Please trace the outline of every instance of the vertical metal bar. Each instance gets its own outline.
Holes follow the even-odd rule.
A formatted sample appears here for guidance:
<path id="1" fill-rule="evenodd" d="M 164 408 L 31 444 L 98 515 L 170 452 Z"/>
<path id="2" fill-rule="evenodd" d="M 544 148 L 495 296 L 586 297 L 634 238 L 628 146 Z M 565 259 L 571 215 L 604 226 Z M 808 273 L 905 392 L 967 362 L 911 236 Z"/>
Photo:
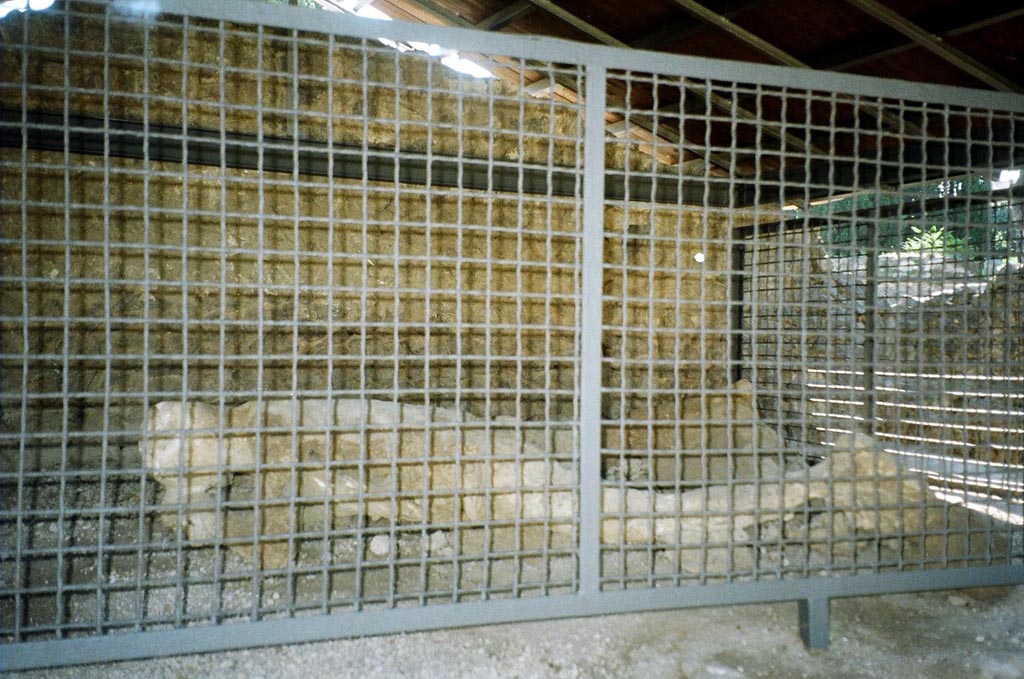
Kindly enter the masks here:
<path id="1" fill-rule="evenodd" d="M 604 179 L 605 173 L 604 118 L 606 101 L 607 69 L 604 65 L 588 64 L 586 68 L 585 101 L 584 186 L 581 324 L 580 409 L 580 530 L 579 563 L 580 593 L 584 597 L 596 595 L 598 591 L 600 552 L 601 445 L 602 311 L 604 219 Z"/>
<path id="2" fill-rule="evenodd" d="M 108 499 L 108 461 L 111 449 L 110 438 L 110 420 L 112 377 L 112 358 L 111 265 L 111 196 L 110 115 L 110 13 L 105 11 L 103 34 L 103 123 L 104 127 L 103 174 L 103 294 L 104 301 L 103 332 L 104 353 L 102 422 L 99 487 L 99 504 L 101 511 L 97 518 L 95 627 L 96 633 L 102 633 L 106 607 L 104 582 L 107 578 L 104 572 L 105 552 L 105 532 L 111 524 L 106 515 Z"/>
<path id="3" fill-rule="evenodd" d="M 64 255 L 62 288 L 63 298 L 62 302 L 63 320 L 62 324 L 60 377 L 61 383 L 61 429 L 57 531 L 58 546 L 55 589 L 56 606 L 54 622 L 57 639 L 65 637 L 61 628 L 65 615 L 65 599 L 63 595 L 66 567 L 64 547 L 67 543 L 66 522 L 67 477 L 69 470 L 69 443 L 71 360 L 70 352 L 71 332 L 71 281 L 73 266 L 71 241 L 73 196 L 71 178 L 72 161 L 70 147 L 69 119 L 71 104 L 71 30 L 70 11 L 64 15 L 63 30 L 63 80 L 65 87 L 63 102 L 63 152 L 64 160 L 63 183 L 63 198 Z"/>
<path id="4" fill-rule="evenodd" d="M 143 170 L 142 181 L 142 257 L 143 269 L 142 292 L 142 334 L 141 379 L 143 420 L 141 424 L 140 446 L 144 450 L 149 450 L 150 362 L 151 317 L 152 309 L 150 297 L 152 286 L 150 229 L 151 225 L 150 202 L 150 175 L 148 171 L 150 165 L 149 146 L 150 94 L 150 39 L 152 28 L 148 23 L 143 28 L 142 151 L 141 166 Z M 146 544 L 149 540 L 146 500 L 149 475 L 143 472 L 140 476 L 139 505 L 137 514 L 138 528 L 136 535 L 136 580 L 134 602 L 135 621 L 141 620 L 145 612 L 146 592 L 144 585 L 147 556 Z"/>
<path id="5" fill-rule="evenodd" d="M 181 177 L 181 213 L 182 225 L 180 239 L 180 288 L 181 310 L 181 385 L 180 402 L 182 427 L 187 421 L 184 415 L 191 406 L 188 402 L 190 389 L 190 355 L 189 260 L 189 211 L 191 206 L 189 192 L 190 166 L 188 162 L 189 114 L 190 38 L 192 30 L 188 15 L 183 19 L 181 36 L 182 42 L 180 95 L 182 172 Z M 182 626 L 188 592 L 185 582 L 188 578 L 188 561 L 185 549 L 191 535 L 185 528 L 188 519 L 185 515 L 189 494 L 188 467 L 193 462 L 194 444 L 190 443 L 185 447 L 179 466 L 177 508 L 179 525 L 176 540 L 174 623 L 178 627 Z"/>
<path id="6" fill-rule="evenodd" d="M 647 212 L 645 230 L 639 237 L 647 239 L 646 267 L 647 306 L 648 310 L 644 335 L 646 342 L 645 370 L 646 374 L 643 382 L 647 392 L 644 399 L 646 407 L 646 441 L 645 450 L 647 462 L 647 477 L 649 485 L 654 478 L 656 463 L 654 453 L 658 446 L 656 422 L 656 400 L 661 396 L 655 393 L 657 376 L 655 366 L 658 351 L 655 341 L 657 324 L 655 320 L 659 299 L 658 285 L 655 272 L 657 267 L 657 210 L 652 208 Z M 649 106 L 652 112 L 652 127 L 655 131 L 652 153 L 657 156 L 657 130 L 659 123 L 659 86 L 657 74 L 652 74 L 652 91 L 653 99 Z M 646 586 L 654 587 L 654 552 L 649 546 L 646 555 L 648 562 Z M 653 527 L 657 510 L 653 502 L 649 505 L 646 519 Z M 655 205 L 655 182 L 651 182 L 651 188 L 646 200 L 651 205 Z M 705 221 L 705 233 L 701 243 L 702 250 L 707 248 L 706 227 Z M 653 494 L 652 486 L 648 485 L 648 492 Z M 638 256 L 641 250 L 637 247 Z"/>
<path id="7" fill-rule="evenodd" d="M 801 638 L 807 649 L 828 649 L 830 642 L 830 599 L 826 597 L 814 597 L 803 600 L 798 602 L 798 621 Z"/>
<path id="8" fill-rule="evenodd" d="M 335 210 L 334 155 L 335 115 L 334 97 L 335 71 L 335 39 L 333 35 L 327 36 L 326 127 L 327 158 L 328 168 L 326 183 L 327 207 L 326 313 L 326 352 L 325 397 L 328 415 L 324 427 L 324 449 L 323 470 L 325 483 L 321 531 L 320 572 L 321 582 L 319 611 L 323 614 L 330 612 L 331 588 L 331 558 L 333 551 L 330 535 L 334 526 L 330 499 L 334 491 L 334 484 L 333 447 L 335 439 L 334 427 L 337 423 L 334 374 L 335 368 L 335 291 L 337 284 L 335 278 Z"/>
<path id="9" fill-rule="evenodd" d="M 708 500 L 710 487 L 711 466 L 707 450 L 708 433 L 706 423 L 708 419 L 707 400 L 704 396 L 707 386 L 704 361 L 704 331 L 701 327 L 699 342 L 699 375 L 698 379 L 699 421 L 698 425 L 699 437 L 698 451 L 700 459 L 699 487 L 702 499 L 699 510 L 700 514 L 699 553 L 698 582 L 703 585 L 707 583 L 709 508 Z M 707 153 L 705 157 L 710 157 L 712 146 L 711 125 L 713 90 L 711 81 L 705 81 L 707 85 L 703 88 L 704 106 L 702 113 L 705 133 L 703 143 Z M 701 206 L 702 211 L 701 220 L 706 222 L 711 183 L 711 165 L 707 162 L 704 166 L 704 179 Z M 735 148 L 730 151 L 730 167 L 735 165 Z M 735 135 L 735 129 L 731 127 L 729 132 Z M 735 199 L 730 193 L 730 201 Z M 757 215 L 755 207 L 755 225 Z"/>
<path id="10" fill-rule="evenodd" d="M 868 221 L 866 242 L 865 301 L 864 319 L 865 329 L 865 339 L 863 348 L 864 428 L 866 434 L 874 435 L 876 426 L 875 421 L 876 402 L 875 393 L 875 335 L 876 317 L 878 249 L 877 245 L 878 211 L 876 206 L 875 215 Z"/>
<path id="11" fill-rule="evenodd" d="M 369 204 L 368 197 L 369 185 L 368 150 L 370 111 L 369 84 L 370 80 L 369 57 L 365 41 L 359 41 L 360 72 L 360 88 L 359 111 L 361 115 L 361 178 L 359 186 L 360 214 L 359 251 L 362 255 L 359 276 L 360 311 L 359 316 L 359 398 L 363 415 L 359 424 L 359 454 L 357 458 L 357 508 L 367 507 L 365 495 L 368 491 L 370 471 L 367 466 L 370 453 L 368 429 L 370 425 L 369 403 L 366 392 L 368 388 L 369 300 L 370 279 L 369 270 Z M 354 607 L 357 611 L 363 607 L 365 568 L 363 549 L 358 549 L 353 564 L 354 582 L 352 596 Z M 397 270 L 400 203 L 395 199 L 393 207 L 393 231 L 394 235 L 393 270 Z M 363 543 L 366 526 L 364 514 L 361 510 L 356 525 L 358 542 Z M 394 314 L 398 314 L 397 277 L 396 272 L 393 298 Z M 396 193 L 398 184 L 398 162 L 393 165 L 393 185 Z M 337 60 L 335 49 L 340 53 L 342 49 L 336 46 L 329 55 L 329 61 Z M 395 117 L 395 140 L 396 154 L 400 138 Z M 347 282 L 346 274 L 343 268 L 341 279 Z M 333 109 L 335 105 L 332 99 L 328 105 Z M 383 296 L 382 285 L 378 293 Z M 385 89 L 381 84 L 380 91 Z"/>
<path id="12" fill-rule="evenodd" d="M 301 545 L 297 544 L 296 534 L 300 529 L 298 522 L 299 511 L 305 511 L 296 505 L 296 498 L 303 494 L 298 467 L 303 462 L 300 449 L 301 434 L 296 431 L 302 426 L 301 405 L 298 398 L 298 392 L 301 386 L 298 378 L 300 349 L 299 328 L 302 317 L 300 310 L 303 301 L 300 291 L 302 285 L 300 253 L 306 255 L 301 246 L 302 240 L 300 216 L 302 212 L 299 165 L 300 114 L 299 67 L 299 33 L 293 30 L 288 43 L 290 54 L 290 92 L 293 133 L 292 155 L 293 169 L 291 190 L 293 202 L 292 206 L 293 216 L 292 298 L 293 302 L 292 315 L 291 372 L 292 428 L 290 433 L 289 482 L 292 491 L 289 497 L 289 516 L 285 588 L 287 609 L 293 610 L 296 598 L 294 569 L 298 550 Z"/>
<path id="13" fill-rule="evenodd" d="M 708 455 L 724 456 L 726 465 L 725 485 L 728 490 L 726 508 L 728 524 L 726 543 L 726 579 L 731 583 L 736 575 L 735 561 L 737 528 L 734 486 L 736 477 L 731 473 L 734 461 L 732 417 L 734 412 L 731 390 L 727 390 L 724 396 L 726 411 L 722 422 L 715 422 L 715 427 L 723 427 L 726 433 L 725 450 L 712 450 L 712 431 L 708 430 L 702 442 L 702 454 L 709 462 L 702 479 L 702 485 L 706 488 L 702 505 L 705 512 L 711 513 L 709 485 L 714 476 Z M 701 267 L 699 280 L 700 284 L 699 301 L 701 309 L 699 354 L 700 362 L 699 380 L 702 423 L 712 419 L 710 403 L 706 396 L 714 386 L 708 382 L 710 368 L 709 363 L 707 320 L 708 284 L 706 267 Z M 728 208 L 731 213 L 735 209 L 736 191 L 734 181 L 739 162 L 737 143 L 732 143 L 729 153 L 731 170 L 728 179 L 730 187 Z M 729 114 L 729 138 L 739 140 L 738 127 L 738 83 L 732 82 L 730 99 L 732 104 Z M 710 201 L 706 194 L 702 206 L 701 233 L 702 248 L 707 246 Z M 703 564 L 708 565 L 711 561 L 709 548 L 712 541 L 709 522 L 704 524 L 704 531 L 702 535 Z M 758 88 L 757 105 L 761 105 L 760 88 Z M 757 125 L 757 135 L 761 133 L 765 126 Z M 756 153 L 760 154 L 761 144 L 757 143 Z"/>
<path id="14" fill-rule="evenodd" d="M 868 254 L 867 258 L 868 280 L 865 302 L 865 328 L 866 332 L 865 361 L 865 432 L 873 436 L 877 427 L 876 416 L 878 399 L 875 389 L 879 344 L 875 331 L 880 322 L 877 316 L 878 272 L 880 248 L 879 243 L 882 195 L 881 170 L 883 157 L 881 139 L 885 133 L 881 116 L 876 116 L 873 131 L 876 137 L 873 176 L 874 215 L 869 223 L 867 240 Z M 872 487 L 869 493 L 859 492 L 853 500 L 858 507 L 870 506 L 872 526 L 863 533 L 871 541 L 872 547 L 869 554 L 864 554 L 867 550 L 854 550 L 853 559 L 855 564 L 865 563 L 877 571 L 881 559 L 880 538 L 882 531 L 879 506 L 880 501 L 879 461 L 876 457 L 872 465 Z M 877 110 L 883 111 L 885 103 L 879 99 Z"/>
<path id="15" fill-rule="evenodd" d="M 627 180 L 623 187 L 623 206 L 621 210 L 620 225 L 612 228 L 621 229 L 614 234 L 619 243 L 619 256 L 616 266 L 615 274 L 618 280 L 617 298 L 619 318 L 616 329 L 618 344 L 616 367 L 618 374 L 615 396 L 617 406 L 610 415 L 617 421 L 618 445 L 617 455 L 619 460 L 618 492 L 621 498 L 625 496 L 629 472 L 630 457 L 628 453 L 629 430 L 627 426 L 627 414 L 630 410 L 630 384 L 631 376 L 628 341 L 630 316 L 639 304 L 630 298 L 630 253 L 633 246 L 629 224 L 630 213 L 629 206 L 633 197 L 633 188 Z M 620 503 L 617 513 L 617 561 L 615 574 L 619 579 L 619 586 L 624 589 L 627 572 L 627 555 L 625 529 L 627 508 L 625 503 Z M 633 79 L 622 73 L 625 88 L 623 109 L 628 116 L 628 107 L 633 95 Z M 635 144 L 626 142 L 623 146 L 622 167 L 630 168 Z M 625 138 L 629 139 L 629 130 L 627 126 Z"/>
<path id="16" fill-rule="evenodd" d="M 228 389 L 226 362 L 228 341 L 227 321 L 229 317 L 228 306 L 228 252 L 227 185 L 228 181 L 226 143 L 227 132 L 226 95 L 226 42 L 224 22 L 218 22 L 218 110 L 220 177 L 219 208 L 219 243 L 220 249 L 218 266 L 219 284 L 219 307 L 217 373 L 219 395 L 217 401 L 217 444 L 218 452 L 216 478 L 217 498 L 222 498 L 221 492 L 228 480 L 228 473 L 224 466 L 229 462 L 224 430 L 226 422 L 226 396 Z M 213 545 L 214 564 L 213 583 L 215 593 L 214 613 L 215 619 L 219 619 L 224 607 L 224 588 L 222 584 L 224 565 L 224 546 L 220 540 Z M 218 507 L 215 512 L 215 535 L 222 538 L 226 533 L 227 512 Z"/>
<path id="17" fill-rule="evenodd" d="M 435 295 L 433 279 L 434 252 L 433 237 L 436 222 L 434 216 L 433 152 L 435 147 L 436 118 L 434 88 L 435 77 L 433 61 L 429 60 L 425 63 L 427 92 L 424 116 L 426 124 L 426 181 L 424 199 L 424 270 L 422 294 L 424 299 L 423 318 L 422 397 L 426 413 L 422 455 L 426 458 L 429 453 L 431 429 L 433 422 L 431 403 L 432 323 L 435 313 L 432 302 Z M 395 87 L 395 107 L 396 125 L 401 125 L 401 107 L 400 98 L 405 86 L 402 81 L 401 68 L 402 61 L 396 52 Z M 396 463 L 396 459 L 405 453 L 401 449 L 403 433 L 398 433 L 396 439 L 397 443 L 392 461 L 393 487 L 395 491 L 400 489 L 401 470 Z M 389 597 L 394 597 L 398 587 L 398 574 L 394 559 L 397 553 L 393 551 L 389 558 Z M 396 310 L 395 337 L 396 356 L 401 346 L 398 336 L 402 320 L 400 311 Z M 394 283 L 397 289 L 404 287 L 400 274 L 400 268 L 396 268 Z M 423 520 L 426 524 L 430 521 L 429 501 L 423 505 Z M 392 497 L 395 521 L 400 517 L 400 511 L 398 499 Z M 392 544 L 397 544 L 397 535 L 392 524 L 389 538 Z M 401 423 L 401 406 L 396 407 L 396 422 Z M 396 364 L 395 379 L 397 401 L 397 389 L 400 379 Z M 396 254 L 400 248 L 400 240 L 396 237 Z M 486 576 L 481 581 L 481 589 L 485 587 Z M 458 521 L 462 516 L 454 515 L 453 520 Z M 483 570 L 485 574 L 489 572 L 485 564 Z M 457 465 L 461 475 L 462 463 Z M 461 449 L 455 455 L 461 457 Z M 396 203 L 402 202 L 400 195 Z M 455 334 L 462 334 L 458 328 Z"/>
<path id="18" fill-rule="evenodd" d="M 730 343 L 729 354 L 732 365 L 729 371 L 730 382 L 734 383 L 742 379 L 743 355 L 743 338 L 744 270 L 746 255 L 746 246 L 742 240 L 733 241 L 733 246 L 731 250 L 731 261 L 729 267 L 732 305 L 728 339 Z"/>
<path id="19" fill-rule="evenodd" d="M 682 415 L 685 401 L 682 358 L 683 354 L 683 328 L 677 327 L 673 333 L 672 356 L 676 359 L 672 372 L 672 412 L 678 414 L 673 426 L 673 462 L 671 475 L 672 483 L 671 492 L 678 497 L 683 491 L 684 476 L 686 459 L 685 446 L 685 426 Z M 680 210 L 676 213 L 674 241 L 673 245 L 679 270 L 674 274 L 673 299 L 673 318 L 681 318 L 685 301 L 684 271 L 682 264 L 685 259 L 686 247 L 683 240 L 684 211 Z M 672 583 L 677 586 L 681 584 L 682 566 L 682 549 L 673 549 L 666 552 L 671 555 L 670 569 L 673 574 Z M 683 517 L 681 512 L 677 512 L 673 518 L 672 535 L 680 536 L 683 524 Z M 681 79 L 678 86 L 680 111 L 686 110 L 686 99 L 688 91 Z M 683 182 L 688 181 L 683 172 L 677 172 L 676 179 L 678 195 L 683 195 Z M 680 158 L 684 157 L 684 140 L 681 134 L 676 148 Z M 705 251 L 702 243 L 699 252 Z"/>
<path id="20" fill-rule="evenodd" d="M 21 227 L 19 249 L 20 260 L 21 342 L 21 399 L 19 416 L 20 432 L 28 432 L 28 395 L 31 376 L 30 365 L 31 349 L 29 291 L 29 226 L 28 195 L 29 156 L 27 119 L 28 115 L 28 69 L 29 21 L 22 21 L 20 50 L 21 64 L 21 135 L 20 164 Z M 21 536 L 26 534 L 25 514 L 27 437 L 22 436 L 18 442 L 18 455 L 16 505 L 20 509 L 16 514 L 13 588 L 14 592 L 14 619 L 10 632 L 15 642 L 22 641 L 21 627 L 27 616 L 28 603 L 24 591 L 27 587 L 28 565 L 23 552 L 25 545 Z M 4 589 L 12 589 L 12 582 L 4 583 Z"/>
<path id="21" fill-rule="evenodd" d="M 522 470 L 523 442 L 521 425 L 524 419 L 523 400 L 523 388 L 524 376 L 522 359 L 525 349 L 523 333 L 523 326 L 526 322 L 523 301 L 525 286 L 523 267 L 524 253 L 524 242 L 523 233 L 527 225 L 524 202 L 524 157 L 526 153 L 524 124 L 520 123 L 516 128 L 517 165 L 515 271 L 515 326 L 514 435 L 513 451 L 514 463 L 517 469 Z M 521 517 L 521 490 L 522 474 L 517 472 L 514 482 L 515 488 L 515 500 L 514 517 Z M 514 520 L 513 552 L 521 551 L 521 540 L 522 530 L 518 518 Z M 517 101 L 520 122 L 526 119 L 525 97 L 519 96 Z M 489 552 L 485 548 L 483 562 L 483 573 L 490 573 Z M 524 72 L 520 70 L 519 79 L 519 92 L 525 92 Z M 485 529 L 485 535 L 490 537 L 489 524 Z M 513 596 L 518 596 L 518 591 L 513 587 Z"/>
<path id="22" fill-rule="evenodd" d="M 261 592 L 263 585 L 261 549 L 264 474 L 263 463 L 264 436 L 262 426 L 265 422 L 266 404 L 264 393 L 266 378 L 266 265 L 267 213 L 267 199 L 264 134 L 265 124 L 264 52 L 265 44 L 263 25 L 258 25 L 256 35 L 257 46 L 256 55 L 256 82 L 257 170 L 257 251 L 256 255 L 257 273 L 257 291 L 256 406 L 256 420 L 253 433 L 255 450 L 253 475 L 252 558 L 254 566 L 250 580 L 250 620 L 255 621 L 260 619 Z"/>
<path id="23" fill-rule="evenodd" d="M 390 91 L 393 96 L 395 141 L 394 150 L 396 219 L 392 266 L 393 304 L 392 344 L 396 349 L 392 358 L 391 420 L 389 424 L 388 491 L 397 490 L 399 475 L 398 459 L 400 455 L 403 436 L 401 428 L 403 409 L 400 401 L 403 393 L 401 352 L 397 348 L 401 346 L 403 287 L 401 281 L 402 270 L 401 221 L 403 217 L 400 208 L 401 188 L 397 185 L 401 158 L 403 128 L 401 115 L 402 69 L 403 60 L 397 50 L 393 55 L 392 87 Z M 423 366 L 427 365 L 429 337 L 427 331 L 430 314 L 430 239 L 433 174 L 431 161 L 433 125 L 428 124 L 433 115 L 433 75 L 430 61 L 425 64 L 426 75 L 427 105 L 424 115 L 426 122 L 426 156 L 423 227 L 425 240 L 424 253 L 424 329 Z M 390 555 L 386 565 L 388 586 L 385 596 L 389 607 L 394 605 L 396 574 Z M 400 505 L 394 492 L 388 492 L 392 522 L 399 517 Z M 367 402 L 367 427 L 373 426 L 369 402 Z M 372 454 L 369 437 L 367 437 L 366 460 L 370 460 Z M 370 470 L 368 470 L 366 488 L 375 492 L 370 483 Z M 369 574 L 380 570 L 378 566 L 364 569 Z M 371 561 L 379 560 L 371 551 Z M 364 254 L 368 256 L 370 251 L 364 249 Z M 413 397 L 418 399 L 422 396 L 418 393 Z M 368 184 L 363 191 L 370 191 Z"/>

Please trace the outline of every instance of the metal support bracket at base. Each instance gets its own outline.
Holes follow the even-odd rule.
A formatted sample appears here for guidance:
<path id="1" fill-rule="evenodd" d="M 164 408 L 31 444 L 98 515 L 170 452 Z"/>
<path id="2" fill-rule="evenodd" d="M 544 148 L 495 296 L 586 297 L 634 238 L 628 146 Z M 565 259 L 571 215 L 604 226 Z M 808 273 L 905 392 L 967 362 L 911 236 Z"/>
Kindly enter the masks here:
<path id="1" fill-rule="evenodd" d="M 805 646 L 808 650 L 819 649 L 828 649 L 830 642 L 830 598 L 813 598 L 799 601 L 799 626 L 801 637 Z"/>

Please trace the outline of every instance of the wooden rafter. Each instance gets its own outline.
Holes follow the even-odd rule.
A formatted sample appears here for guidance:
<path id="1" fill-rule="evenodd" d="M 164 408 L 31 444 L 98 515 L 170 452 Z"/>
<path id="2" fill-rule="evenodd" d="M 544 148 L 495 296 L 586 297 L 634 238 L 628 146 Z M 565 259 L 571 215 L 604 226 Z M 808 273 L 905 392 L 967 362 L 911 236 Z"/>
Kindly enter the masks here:
<path id="1" fill-rule="evenodd" d="M 630 46 L 637 49 L 657 49 L 661 46 L 670 43 L 677 44 L 681 41 L 699 33 L 704 27 L 703 22 L 695 21 L 691 18 L 673 22 L 637 39 L 630 41 Z M 730 19 L 768 3 L 772 0 L 720 0 L 714 3 L 714 9 L 720 15 Z"/>
<path id="2" fill-rule="evenodd" d="M 939 36 L 932 33 L 875 0 L 845 0 L 847 2 L 909 38 L 915 43 L 997 90 L 1007 92 L 1024 92 L 1024 88 L 1006 78 L 990 67 L 985 65 L 948 43 Z"/>
<path id="3" fill-rule="evenodd" d="M 908 40 L 901 34 L 893 34 L 891 29 L 885 29 L 885 35 L 861 36 L 855 44 L 850 44 L 815 55 L 809 59 L 812 66 L 818 69 L 842 71 L 903 52 L 916 46 L 914 42 Z M 945 39 L 956 37 L 1024 16 L 1024 6 L 1015 6 L 1018 0 L 1001 0 L 996 3 L 985 3 L 980 6 L 972 5 L 973 9 L 965 12 L 945 12 L 938 14 L 923 27 Z"/>
<path id="4" fill-rule="evenodd" d="M 550 0 L 530 0 L 534 5 L 600 42 L 607 45 L 619 47 L 628 48 L 628 44 L 603 31 L 580 17 L 560 7 Z"/>
<path id="5" fill-rule="evenodd" d="M 745 120 L 758 120 L 758 115 L 741 107 L 735 102 L 725 97 L 716 94 L 707 88 L 692 83 L 685 86 L 687 90 L 700 97 L 706 97 L 712 104 L 720 109 Z M 786 133 L 776 129 L 777 125 L 764 125 L 763 129 L 765 133 L 778 139 L 783 140 L 802 153 L 810 153 L 823 154 L 822 150 L 790 133 Z M 606 39 L 598 37 L 607 34 L 578 17 L 574 17 L 573 26 L 583 31 L 583 27 L 589 27 L 588 34 L 607 44 L 622 47 L 629 47 L 629 45 L 611 36 Z M 726 169 L 730 167 L 728 160 L 710 154 L 707 159 L 714 164 Z M 530 0 L 543 9 L 548 5 L 553 4 L 548 0 Z M 560 9 L 558 14 L 559 18 L 569 13 Z"/>
<path id="6" fill-rule="evenodd" d="M 471 26 L 469 22 L 459 17 L 436 15 L 431 10 L 436 4 L 427 0 L 387 0 L 386 5 L 401 10 L 404 15 L 414 17 L 423 22 L 429 18 L 429 23 L 445 25 Z M 528 89 L 532 89 L 533 96 L 557 96 L 570 102 L 582 102 L 584 96 L 576 90 L 576 84 L 568 78 L 555 75 L 554 82 L 543 76 L 528 83 Z M 650 152 L 659 162 L 673 166 L 680 162 L 679 141 L 668 138 L 663 134 L 659 134 L 656 139 L 650 139 L 650 143 L 645 150 Z M 685 144 L 684 149 L 703 158 L 707 155 L 707 161 L 724 169 L 728 167 L 726 159 L 703 153 L 703 149 L 693 144 Z M 639 134 L 647 137 L 642 124 L 638 123 L 630 128 L 636 130 L 631 136 Z M 504 78 L 517 86 L 521 84 L 518 74 L 513 73 L 512 78 Z M 609 125 L 614 125 L 622 120 L 621 116 L 610 116 Z M 514 71 L 516 65 L 509 62 L 507 70 Z M 530 4 L 545 9 L 544 4 L 538 5 L 530 0 Z M 600 33 L 593 28 L 591 35 Z"/>
<path id="7" fill-rule="evenodd" d="M 711 25 L 737 38 L 780 64 L 800 68 L 811 69 L 810 65 L 756 35 L 727 18 L 716 13 L 695 0 L 671 0 L 673 3 Z M 915 135 L 921 135 L 922 131 L 919 127 L 894 114 L 870 105 L 861 104 L 861 109 L 887 125 L 892 130 L 901 131 Z"/>
<path id="8" fill-rule="evenodd" d="M 506 25 L 511 22 L 533 12 L 537 9 L 535 5 L 528 0 L 518 0 L 518 1 L 489 16 L 475 24 L 476 28 L 482 30 L 499 30 Z"/>
<path id="9" fill-rule="evenodd" d="M 780 64 L 805 68 L 810 66 L 788 53 L 740 26 L 728 18 L 693 0 L 669 0 L 674 4 L 697 17 L 703 21 L 735 37 Z"/>
<path id="10" fill-rule="evenodd" d="M 466 19 L 431 0 L 411 0 L 403 4 L 411 6 L 404 8 L 425 23 L 473 28 L 474 24 Z M 432 18 L 437 21 L 428 21 Z"/>

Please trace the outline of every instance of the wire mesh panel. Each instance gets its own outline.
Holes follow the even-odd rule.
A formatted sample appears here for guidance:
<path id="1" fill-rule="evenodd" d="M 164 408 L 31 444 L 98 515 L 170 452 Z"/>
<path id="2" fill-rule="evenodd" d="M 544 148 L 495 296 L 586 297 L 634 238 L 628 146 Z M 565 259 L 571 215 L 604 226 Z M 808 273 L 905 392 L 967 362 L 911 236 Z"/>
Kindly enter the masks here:
<path id="1" fill-rule="evenodd" d="M 577 587 L 576 536 L 581 150 L 582 116 L 579 102 L 528 96 L 523 77 L 579 81 L 580 69 L 518 60 L 472 62 L 478 67 L 513 72 L 519 83 L 459 73 L 431 53 L 392 43 L 177 16 L 122 13 L 102 3 L 73 2 L 60 11 L 4 21 L 3 278 L 3 636 L 9 642 L 365 609 L 573 592 Z"/>
<path id="2" fill-rule="evenodd" d="M 608 110 L 619 119 L 607 136 L 609 174 L 646 179 L 650 192 L 633 192 L 607 204 L 604 280 L 603 464 L 601 581 L 605 590 L 1000 563 L 1019 555 L 1022 519 L 1020 375 L 1021 355 L 1019 221 L 1013 221 L 1017 176 L 1000 188 L 998 178 L 1020 153 L 1018 117 L 897 100 L 631 71 L 610 73 Z M 680 201 L 658 205 L 658 186 L 672 185 Z M 724 204 L 711 198 L 724 187 L 730 199 Z"/>
<path id="3" fill-rule="evenodd" d="M 731 197 L 723 203 L 716 195 L 734 196 L 738 178 L 752 169 L 763 153 L 750 146 L 761 137 L 759 124 L 736 116 L 741 100 L 761 97 L 758 90 L 730 83 L 623 70 L 610 74 L 610 110 L 622 119 L 607 138 L 611 166 L 627 177 L 647 177 L 651 193 L 634 192 L 608 204 L 605 258 L 603 420 L 603 455 L 606 471 L 602 501 L 602 582 L 605 590 L 730 580 L 776 572 L 759 555 L 773 546 L 767 526 L 787 512 L 777 501 L 788 454 L 773 424 L 759 419 L 756 399 L 763 390 L 747 379 L 739 380 L 741 330 L 736 324 L 742 305 L 742 241 L 733 234 L 751 218 Z M 670 187 L 682 200 L 655 205 L 658 186 Z"/>
<path id="4" fill-rule="evenodd" d="M 916 99 L 892 97 L 892 83 L 678 58 L 556 41 L 369 22 L 285 7 L 165 0 L 160 5 L 78 0 L 45 13 L 4 18 L 0 46 L 0 380 L 0 622 L 7 666 L 26 667 L 490 622 L 718 603 L 799 600 L 820 625 L 831 596 L 1021 581 L 1024 546 L 1024 282 L 1020 170 L 1024 160 L 1024 102 L 1000 95 L 917 86 Z"/>
<path id="5" fill-rule="evenodd" d="M 759 403 L 789 449 L 799 450 L 808 467 L 809 500 L 781 522 L 780 553 L 784 568 L 809 572 L 871 572 L 999 563 L 1019 553 L 1022 514 L 1020 444 L 1024 439 L 1018 389 L 1024 356 L 1020 344 L 1020 256 L 1016 238 L 1021 226 L 1011 216 L 1017 178 L 1001 181 L 1019 154 L 1018 118 L 963 108 L 880 98 L 827 96 L 808 92 L 808 111 L 821 104 L 832 121 L 828 187 L 805 184 L 803 201 L 785 183 L 786 170 L 779 171 L 779 208 L 744 229 L 744 327 L 748 331 L 743 372 L 764 391 Z M 816 491 L 813 479 L 823 472 L 829 481 Z M 876 158 L 870 165 L 862 157 L 866 148 Z"/>

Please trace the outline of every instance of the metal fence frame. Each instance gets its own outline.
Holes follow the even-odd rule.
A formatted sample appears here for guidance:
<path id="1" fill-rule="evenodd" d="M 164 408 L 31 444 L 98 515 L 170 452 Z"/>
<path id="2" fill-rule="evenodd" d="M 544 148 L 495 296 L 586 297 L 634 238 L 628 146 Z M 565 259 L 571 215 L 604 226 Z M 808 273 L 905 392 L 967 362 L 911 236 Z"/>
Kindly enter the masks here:
<path id="1" fill-rule="evenodd" d="M 895 82 L 880 79 L 618 49 L 545 38 L 516 36 L 396 22 L 386 24 L 342 15 L 232 0 L 213 3 L 203 0 L 162 0 L 150 4 L 171 14 L 341 35 L 355 38 L 427 41 L 458 46 L 460 50 L 585 65 L 586 95 L 582 281 L 579 543 L 579 589 L 576 594 L 440 605 L 252 622 L 240 625 L 219 625 L 5 645 L 3 662 L 6 670 L 106 661 L 328 639 L 496 623 L 664 609 L 777 602 L 798 602 L 801 635 L 809 648 L 827 647 L 829 637 L 829 601 L 836 598 L 940 589 L 1024 583 L 1024 564 L 978 567 L 635 590 L 601 591 L 599 586 L 601 499 L 602 290 L 606 179 L 604 164 L 604 104 L 609 70 L 632 70 L 741 81 L 748 84 L 835 91 L 868 97 L 891 97 Z M 948 105 L 983 106 L 1024 114 L 1024 96 L 900 82 L 901 96 Z M 18 128 L 20 120 L 5 120 L 3 125 Z"/>

